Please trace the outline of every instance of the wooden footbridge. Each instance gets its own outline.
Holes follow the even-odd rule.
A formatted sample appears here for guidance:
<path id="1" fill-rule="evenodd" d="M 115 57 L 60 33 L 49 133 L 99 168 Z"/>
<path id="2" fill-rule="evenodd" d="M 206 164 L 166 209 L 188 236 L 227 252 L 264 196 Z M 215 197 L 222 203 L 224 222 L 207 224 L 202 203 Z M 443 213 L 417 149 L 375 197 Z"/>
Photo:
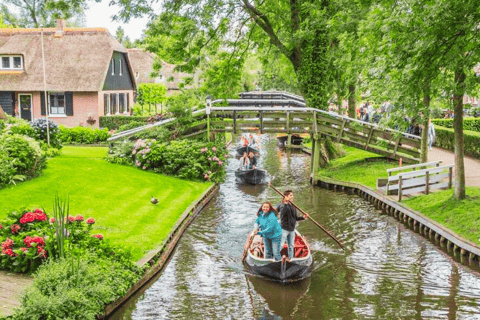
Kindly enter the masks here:
<path id="1" fill-rule="evenodd" d="M 364 122 L 344 116 L 313 108 L 297 107 L 226 107 L 218 106 L 195 111 L 192 115 L 193 120 L 188 129 L 182 133 L 185 138 L 205 134 L 210 135 L 216 133 L 229 132 L 236 134 L 245 132 L 258 133 L 283 133 L 288 135 L 309 133 L 313 140 L 314 158 L 319 156 L 319 140 L 323 136 L 330 137 L 333 141 L 365 150 L 396 160 L 402 158 L 404 162 L 415 163 L 419 162 L 421 141 L 420 137 L 401 132 L 393 129 L 379 127 L 378 125 Z M 122 132 L 111 137 L 109 141 L 120 139 L 155 126 L 164 126 L 168 128 L 175 123 L 174 119 L 167 119 L 157 123 Z"/>

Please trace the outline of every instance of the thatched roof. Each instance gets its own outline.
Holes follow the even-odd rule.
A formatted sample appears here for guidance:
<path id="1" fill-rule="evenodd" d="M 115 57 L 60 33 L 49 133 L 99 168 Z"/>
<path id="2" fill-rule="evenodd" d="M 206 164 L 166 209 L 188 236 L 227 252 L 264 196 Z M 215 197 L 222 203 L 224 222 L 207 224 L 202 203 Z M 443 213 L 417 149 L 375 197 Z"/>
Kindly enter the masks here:
<path id="1" fill-rule="evenodd" d="M 57 28 L 45 28 L 43 34 L 44 43 L 47 90 L 52 91 L 98 91 L 102 90 L 113 51 L 127 52 L 123 46 L 103 28 L 64 28 L 60 35 Z M 24 70 L 20 73 L 0 71 L 0 91 L 39 91 L 44 90 L 41 38 L 41 29 L 0 29 L 0 54 L 18 54 L 24 56 Z"/>
<path id="2" fill-rule="evenodd" d="M 183 83 L 183 78 L 190 76 L 188 73 L 174 72 L 175 65 L 166 63 L 167 62 L 162 61 L 162 67 L 159 73 L 163 77 L 151 78 L 150 75 L 154 70 L 153 65 L 155 58 L 155 54 L 141 49 L 128 49 L 129 58 L 133 69 L 133 74 L 136 79 L 137 83 L 161 83 L 167 86 L 168 90 L 179 90 L 179 83 Z M 168 80 L 173 76 L 173 82 Z"/>

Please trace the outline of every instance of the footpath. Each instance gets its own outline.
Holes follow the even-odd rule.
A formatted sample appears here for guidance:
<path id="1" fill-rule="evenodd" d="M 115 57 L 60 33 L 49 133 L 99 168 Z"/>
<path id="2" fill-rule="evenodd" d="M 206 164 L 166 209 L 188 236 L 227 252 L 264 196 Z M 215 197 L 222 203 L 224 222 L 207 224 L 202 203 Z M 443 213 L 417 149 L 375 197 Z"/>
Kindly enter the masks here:
<path id="1" fill-rule="evenodd" d="M 473 186 L 480 187 L 480 161 L 469 157 L 464 157 L 465 173 L 466 186 Z M 441 165 L 455 164 L 455 155 L 453 152 L 443 149 L 437 148 L 433 148 L 433 150 L 430 150 L 428 154 L 428 161 L 443 161 Z"/>

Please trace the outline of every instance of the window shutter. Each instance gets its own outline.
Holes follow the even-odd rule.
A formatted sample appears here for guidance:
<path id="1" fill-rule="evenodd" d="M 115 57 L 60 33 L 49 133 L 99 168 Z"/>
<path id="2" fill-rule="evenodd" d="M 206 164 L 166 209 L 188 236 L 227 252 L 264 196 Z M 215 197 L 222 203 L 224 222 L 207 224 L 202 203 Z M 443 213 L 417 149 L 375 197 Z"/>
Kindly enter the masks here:
<path id="1" fill-rule="evenodd" d="M 104 115 L 108 115 L 109 113 L 109 94 L 106 94 L 105 92 L 104 97 Z"/>
<path id="2" fill-rule="evenodd" d="M 73 116 L 73 92 L 65 92 L 65 96 L 66 114 L 68 116 Z"/>
<path id="3" fill-rule="evenodd" d="M 46 115 L 46 111 L 45 98 L 45 92 L 40 92 L 41 102 L 41 115 L 44 116 Z"/>

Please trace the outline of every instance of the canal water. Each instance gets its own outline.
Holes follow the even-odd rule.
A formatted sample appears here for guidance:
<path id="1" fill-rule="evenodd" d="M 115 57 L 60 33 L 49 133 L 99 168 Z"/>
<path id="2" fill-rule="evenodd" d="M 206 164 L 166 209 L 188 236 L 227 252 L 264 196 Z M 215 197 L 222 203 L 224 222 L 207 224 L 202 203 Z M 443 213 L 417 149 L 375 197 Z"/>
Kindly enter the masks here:
<path id="1" fill-rule="evenodd" d="M 235 159 L 229 160 L 227 180 L 220 186 L 220 191 L 186 231 L 166 268 L 151 283 L 116 312 L 110 319 L 353 319 L 480 319 L 480 269 L 462 263 L 459 257 L 451 255 L 389 216 L 383 215 L 369 203 L 359 197 L 312 187 L 308 184 L 310 157 L 302 153 L 286 152 L 278 148 L 274 137 L 262 136 L 260 165 L 273 176 L 273 185 L 282 190 L 288 188 L 293 190 L 296 203 L 344 242 L 346 250 L 342 249 L 310 221 L 299 222 L 298 229 L 310 242 L 313 251 L 314 267 L 309 277 L 298 283 L 283 285 L 249 274 L 241 262 L 244 243 L 256 217 L 256 212 L 263 200 L 277 205 L 281 199 L 269 186 L 245 186 L 236 184 L 234 172 L 239 163 Z"/>

